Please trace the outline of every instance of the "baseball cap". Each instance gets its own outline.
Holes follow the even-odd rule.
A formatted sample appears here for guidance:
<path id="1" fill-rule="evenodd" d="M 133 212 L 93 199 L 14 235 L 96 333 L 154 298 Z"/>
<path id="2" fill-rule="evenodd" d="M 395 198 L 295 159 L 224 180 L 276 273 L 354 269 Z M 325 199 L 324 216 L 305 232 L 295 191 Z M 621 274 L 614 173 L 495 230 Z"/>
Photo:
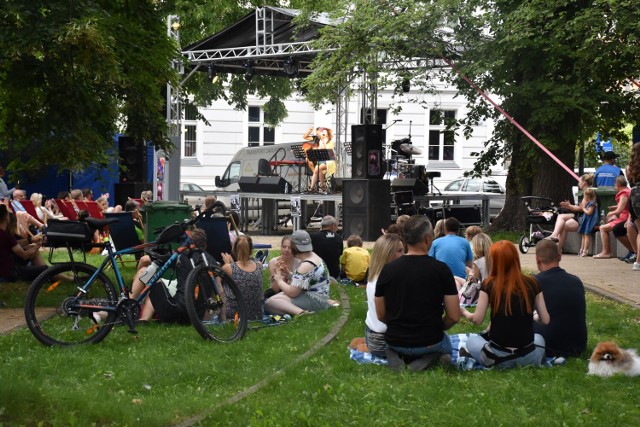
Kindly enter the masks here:
<path id="1" fill-rule="evenodd" d="M 313 250 L 313 248 L 310 236 L 307 231 L 301 230 L 297 230 L 292 233 L 291 239 L 292 243 L 296 246 L 297 250 L 301 252 L 308 252 Z"/>
<path id="2" fill-rule="evenodd" d="M 613 160 L 617 158 L 618 156 L 615 152 L 611 151 L 608 151 L 604 153 L 603 158 L 605 160 Z"/>

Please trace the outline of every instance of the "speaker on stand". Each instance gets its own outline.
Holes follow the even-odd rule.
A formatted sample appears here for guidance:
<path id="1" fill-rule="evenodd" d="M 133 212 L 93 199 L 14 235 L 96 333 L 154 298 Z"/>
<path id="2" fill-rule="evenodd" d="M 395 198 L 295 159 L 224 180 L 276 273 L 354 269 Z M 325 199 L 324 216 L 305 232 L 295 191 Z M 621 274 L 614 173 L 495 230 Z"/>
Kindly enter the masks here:
<path id="1" fill-rule="evenodd" d="M 375 241 L 381 234 L 381 229 L 388 227 L 390 220 L 390 214 L 391 199 L 389 181 L 381 179 L 344 179 L 343 184 L 342 202 L 343 210 L 343 234 L 345 238 L 353 234 L 360 236 L 364 241 Z"/>
<path id="2" fill-rule="evenodd" d="M 120 136 L 118 139 L 120 170 L 120 182 L 124 183 L 139 182 L 147 182 L 147 170 L 146 147 L 144 143 L 137 144 L 132 137 Z"/>
<path id="3" fill-rule="evenodd" d="M 381 125 L 352 125 L 352 132 L 351 154 L 352 160 L 352 178 L 357 179 L 383 179 L 384 171 L 382 163 L 383 159 L 382 144 L 384 137 L 384 132 Z"/>

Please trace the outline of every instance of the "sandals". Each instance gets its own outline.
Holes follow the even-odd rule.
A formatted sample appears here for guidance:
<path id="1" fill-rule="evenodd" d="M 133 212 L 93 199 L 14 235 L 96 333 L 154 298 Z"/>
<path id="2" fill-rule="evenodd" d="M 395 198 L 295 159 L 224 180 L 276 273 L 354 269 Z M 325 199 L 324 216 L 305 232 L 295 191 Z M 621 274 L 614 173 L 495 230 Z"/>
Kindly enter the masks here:
<path id="1" fill-rule="evenodd" d="M 612 256 L 608 255 L 597 254 L 592 257 L 594 259 L 610 259 L 611 257 Z"/>
<path id="2" fill-rule="evenodd" d="M 589 252 L 581 249 L 578 254 L 579 257 L 585 257 L 589 256 Z"/>

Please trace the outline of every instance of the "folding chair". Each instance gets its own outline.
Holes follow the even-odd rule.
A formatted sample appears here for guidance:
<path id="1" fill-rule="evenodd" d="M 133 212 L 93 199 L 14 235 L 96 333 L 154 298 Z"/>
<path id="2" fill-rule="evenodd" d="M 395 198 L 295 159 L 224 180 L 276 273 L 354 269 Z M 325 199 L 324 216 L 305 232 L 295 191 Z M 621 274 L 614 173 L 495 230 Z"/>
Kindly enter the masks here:
<path id="1" fill-rule="evenodd" d="M 120 212 L 118 213 L 105 213 L 104 215 L 106 219 L 117 218 L 118 222 L 113 223 L 109 225 L 109 233 L 110 239 L 116 251 L 119 250 L 136 246 L 140 244 L 135 228 L 133 217 L 130 212 Z M 126 261 L 119 257 L 119 260 L 122 266 Z M 133 261 L 137 263 L 137 259 Z M 138 253 L 136 257 L 138 259 Z"/>
<path id="2" fill-rule="evenodd" d="M 221 265 L 223 262 L 221 254 L 224 253 L 231 253 L 232 247 L 227 226 L 227 219 L 223 217 L 215 217 L 211 218 L 201 217 L 197 224 L 197 227 L 202 229 L 207 235 L 207 252 L 215 258 Z"/>
<path id="3" fill-rule="evenodd" d="M 60 199 L 55 199 L 55 202 L 62 214 L 68 219 L 73 220 L 77 220 L 77 215 L 74 208 L 73 207 L 70 203 L 68 205 L 64 200 Z"/>
<path id="4" fill-rule="evenodd" d="M 23 200 L 19 202 L 24 208 L 28 214 L 29 214 L 36 219 L 40 221 L 34 205 L 32 201 L 28 200 Z"/>
<path id="5" fill-rule="evenodd" d="M 84 201 L 86 202 L 82 202 L 87 211 L 92 218 L 100 219 L 104 219 L 104 215 L 102 211 L 100 209 L 95 201 Z M 78 207 L 81 207 L 80 203 Z"/>

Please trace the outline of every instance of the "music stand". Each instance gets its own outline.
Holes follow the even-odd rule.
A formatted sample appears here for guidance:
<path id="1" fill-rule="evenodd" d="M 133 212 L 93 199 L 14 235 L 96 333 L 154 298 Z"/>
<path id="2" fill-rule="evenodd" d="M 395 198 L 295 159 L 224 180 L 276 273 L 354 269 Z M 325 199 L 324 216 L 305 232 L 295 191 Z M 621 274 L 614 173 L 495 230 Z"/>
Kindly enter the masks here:
<path id="1" fill-rule="evenodd" d="M 307 155 L 308 159 L 315 163 L 319 161 L 328 161 L 335 160 L 335 153 L 333 149 L 312 149 L 307 151 Z"/>
<path id="2" fill-rule="evenodd" d="M 305 159 L 306 161 L 306 154 L 301 144 L 297 145 L 292 145 L 291 148 L 295 158 L 300 159 Z"/>

